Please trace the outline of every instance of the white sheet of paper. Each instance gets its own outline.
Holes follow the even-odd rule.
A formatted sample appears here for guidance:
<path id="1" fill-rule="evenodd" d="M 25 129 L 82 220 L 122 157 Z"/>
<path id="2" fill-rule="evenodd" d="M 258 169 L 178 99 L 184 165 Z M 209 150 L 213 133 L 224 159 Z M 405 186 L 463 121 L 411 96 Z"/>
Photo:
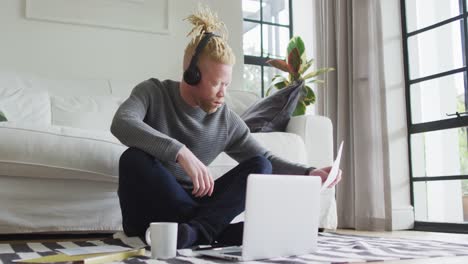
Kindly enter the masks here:
<path id="1" fill-rule="evenodd" d="M 344 141 L 342 141 L 339 148 L 336 159 L 335 160 L 333 164 L 329 174 L 325 182 L 322 184 L 321 191 L 325 190 L 337 177 L 338 175 L 340 162 L 342 151 Z"/>
<path id="2" fill-rule="evenodd" d="M 132 250 L 132 248 L 123 247 L 119 246 L 115 246 L 109 245 L 111 246 L 99 246 L 79 247 L 75 248 L 59 249 L 55 249 L 58 251 L 67 255 L 73 256 L 76 255 L 83 255 L 88 254 L 103 253 L 120 252 L 125 251 Z"/>

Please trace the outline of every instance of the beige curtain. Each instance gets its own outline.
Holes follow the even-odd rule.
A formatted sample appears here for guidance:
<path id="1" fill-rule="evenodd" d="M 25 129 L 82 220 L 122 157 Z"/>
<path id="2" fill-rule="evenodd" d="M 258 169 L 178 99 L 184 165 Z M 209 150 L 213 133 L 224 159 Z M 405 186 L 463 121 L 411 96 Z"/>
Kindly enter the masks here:
<path id="1" fill-rule="evenodd" d="M 382 39 L 379 0 L 315 0 L 317 47 L 317 67 L 333 67 L 337 70 L 326 75 L 324 87 L 318 89 L 317 95 L 319 99 L 317 106 L 317 113 L 330 117 L 334 125 L 335 147 L 343 139 L 345 144 L 342 160 L 343 179 L 337 188 L 338 224 L 339 228 L 354 228 L 360 230 L 382 230 L 391 228 L 391 211 L 387 137 L 384 75 L 383 70 Z"/>

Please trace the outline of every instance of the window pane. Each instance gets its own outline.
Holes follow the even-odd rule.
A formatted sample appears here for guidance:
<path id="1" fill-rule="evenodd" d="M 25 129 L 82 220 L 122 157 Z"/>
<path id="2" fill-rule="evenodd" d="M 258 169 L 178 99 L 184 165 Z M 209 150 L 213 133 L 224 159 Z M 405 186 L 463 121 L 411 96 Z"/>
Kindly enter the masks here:
<path id="1" fill-rule="evenodd" d="M 414 134 L 411 135 L 411 156 L 413 175 L 414 177 L 456 175 L 468 175 L 468 166 L 467 135 L 466 128 L 455 128 L 453 129 L 449 129 L 431 132 Z"/>
<path id="2" fill-rule="evenodd" d="M 415 84 L 410 86 L 411 98 L 411 105 L 412 123 L 417 123 L 426 122 L 444 119 L 453 118 L 453 116 L 448 116 L 445 114 L 452 114 L 456 112 L 465 112 L 464 72 L 423 82 Z"/>
<path id="3" fill-rule="evenodd" d="M 406 8 L 407 30 L 409 32 L 429 26 L 439 22 L 459 15 L 460 11 L 459 0 L 406 0 L 405 3 Z"/>
<path id="4" fill-rule="evenodd" d="M 286 25 L 289 25 L 289 1 L 287 0 L 263 0 L 263 21 Z"/>
<path id="5" fill-rule="evenodd" d="M 260 20 L 260 1 L 258 0 L 242 0 L 243 18 L 251 19 L 256 20 Z"/>
<path id="6" fill-rule="evenodd" d="M 244 21 L 243 24 L 243 45 L 244 55 L 261 56 L 261 43 L 260 39 L 261 35 L 260 28 L 261 25 L 257 23 L 247 22 Z"/>
<path id="7" fill-rule="evenodd" d="M 468 223 L 468 191 L 467 193 L 468 180 L 452 180 L 450 181 L 441 181 L 419 182 L 414 182 L 414 194 L 415 216 L 415 221 L 445 222 L 454 223 Z"/>
<path id="8" fill-rule="evenodd" d="M 281 75 L 286 76 L 288 75 L 284 72 L 276 68 L 272 67 L 264 67 L 264 87 L 265 91 L 264 92 L 264 96 L 266 96 L 267 91 L 269 87 L 272 82 L 273 77 L 278 74 Z M 273 89 L 271 93 L 272 93 L 277 90 L 275 89 Z"/>
<path id="9" fill-rule="evenodd" d="M 255 93 L 260 97 L 261 97 L 261 66 L 251 65 L 245 64 L 244 67 L 244 72 L 243 76 L 244 80 L 244 90 L 246 90 Z"/>
<path id="10" fill-rule="evenodd" d="M 286 54 L 287 47 L 289 40 L 289 28 L 276 26 L 263 25 L 263 56 L 273 58 L 285 58 Z"/>
<path id="11" fill-rule="evenodd" d="M 442 72 L 459 68 L 463 66 L 463 58 L 460 25 L 459 20 L 445 25 L 413 36 L 408 39 L 409 69 L 410 67 L 410 78 L 413 79 Z"/>

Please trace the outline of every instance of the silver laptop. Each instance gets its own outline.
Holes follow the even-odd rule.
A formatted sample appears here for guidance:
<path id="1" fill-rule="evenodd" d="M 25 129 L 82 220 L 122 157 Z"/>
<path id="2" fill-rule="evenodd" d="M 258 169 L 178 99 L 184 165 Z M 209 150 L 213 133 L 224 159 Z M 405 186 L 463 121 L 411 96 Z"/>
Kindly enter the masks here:
<path id="1" fill-rule="evenodd" d="M 195 252 L 202 255 L 238 261 L 244 261 L 296 255 L 308 254 L 316 250 L 317 242 L 318 225 L 320 210 L 320 195 L 321 181 L 320 177 L 285 175 L 251 174 L 248 178 L 247 187 L 245 217 L 244 222 L 243 243 L 242 247 L 231 247 L 202 250 Z"/>

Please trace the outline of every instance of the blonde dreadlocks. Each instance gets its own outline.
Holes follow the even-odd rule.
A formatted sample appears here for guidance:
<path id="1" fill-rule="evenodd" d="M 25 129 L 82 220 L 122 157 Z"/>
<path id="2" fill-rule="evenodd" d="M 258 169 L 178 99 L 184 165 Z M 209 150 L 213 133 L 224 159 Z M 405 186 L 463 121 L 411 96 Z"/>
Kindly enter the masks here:
<path id="1" fill-rule="evenodd" d="M 230 65 L 235 64 L 235 57 L 232 50 L 227 42 L 227 29 L 224 23 L 218 19 L 217 14 L 213 13 L 210 9 L 199 6 L 198 10 L 193 14 L 186 18 L 193 26 L 192 30 L 186 35 L 192 38 L 185 49 L 184 60 L 184 68 L 187 67 L 193 55 L 198 44 L 206 33 L 214 33 L 220 37 L 212 37 L 202 51 L 199 58 L 209 58 L 217 62 Z"/>

